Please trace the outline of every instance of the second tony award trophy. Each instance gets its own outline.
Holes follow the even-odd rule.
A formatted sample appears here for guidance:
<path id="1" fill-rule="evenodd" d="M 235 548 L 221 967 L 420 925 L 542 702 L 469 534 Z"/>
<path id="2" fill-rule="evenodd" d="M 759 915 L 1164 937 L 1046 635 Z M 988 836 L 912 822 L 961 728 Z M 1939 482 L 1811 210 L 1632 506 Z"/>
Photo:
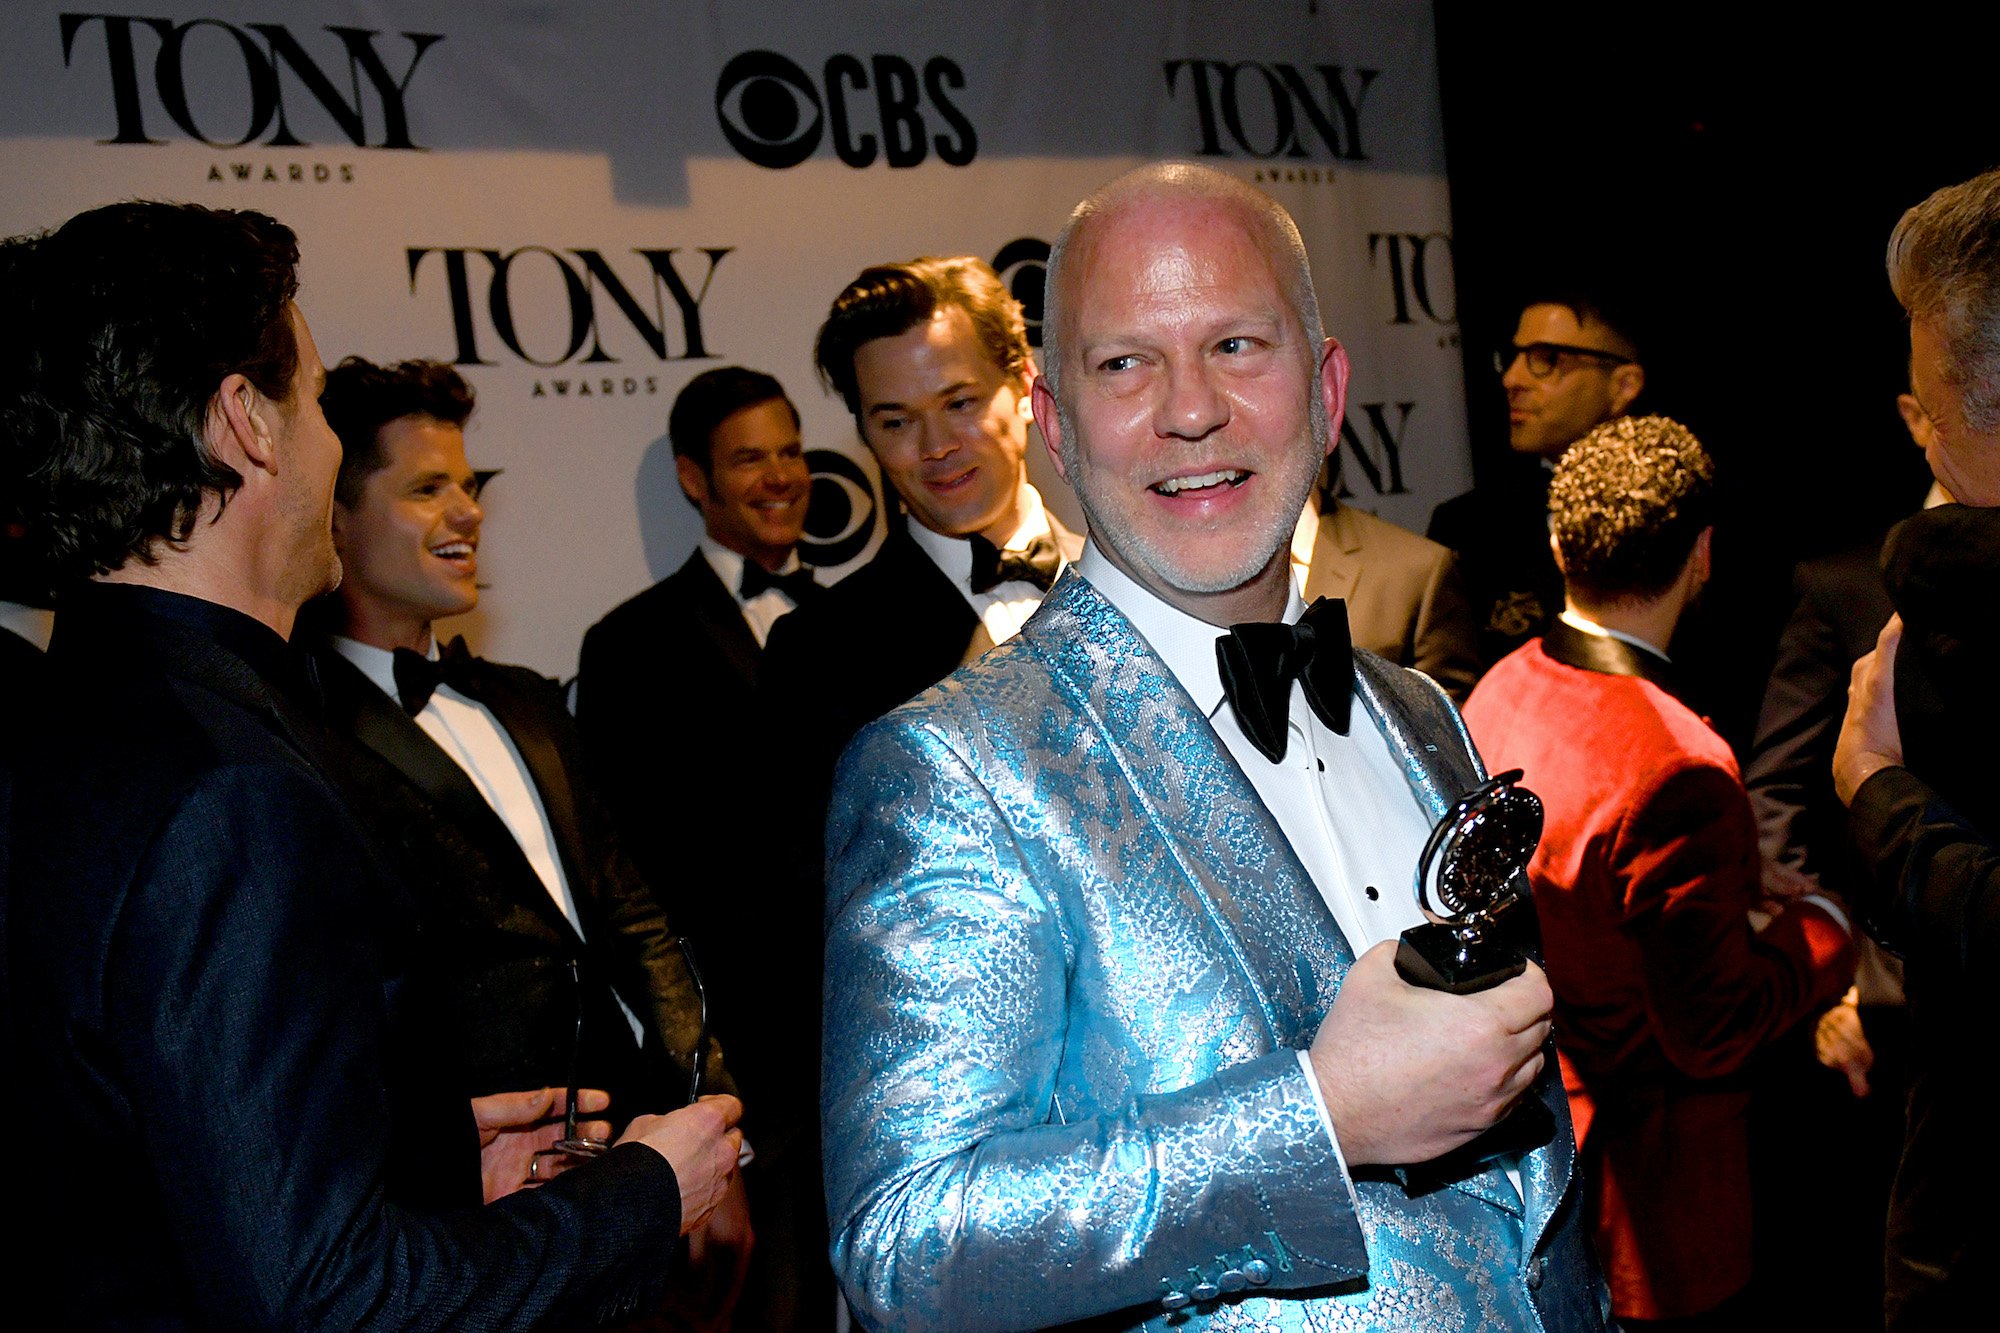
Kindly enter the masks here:
<path id="1" fill-rule="evenodd" d="M 1398 972 L 1411 984 L 1461 995 L 1483 990 L 1522 973 L 1536 937 L 1527 873 L 1543 827 L 1543 805 L 1533 793 L 1516 785 L 1523 772 L 1514 770 L 1495 776 L 1458 800 L 1435 827 L 1420 857 L 1416 886 L 1418 904 L 1432 920 L 1403 932 L 1396 961 Z"/>

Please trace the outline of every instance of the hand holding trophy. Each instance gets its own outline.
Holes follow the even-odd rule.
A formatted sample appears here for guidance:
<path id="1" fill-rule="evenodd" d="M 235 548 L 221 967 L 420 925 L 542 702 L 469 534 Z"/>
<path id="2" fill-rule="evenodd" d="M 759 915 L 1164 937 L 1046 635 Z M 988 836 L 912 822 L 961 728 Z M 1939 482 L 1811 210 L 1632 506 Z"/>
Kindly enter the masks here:
<path id="1" fill-rule="evenodd" d="M 1514 785 L 1524 774 L 1518 769 L 1498 774 L 1458 800 L 1435 827 L 1419 860 L 1416 881 L 1417 903 L 1433 920 L 1402 932 L 1396 960 L 1397 972 L 1411 985 L 1462 995 L 1484 991 L 1524 972 L 1529 952 L 1538 952 L 1538 935 L 1527 870 L 1543 829 L 1543 804 L 1530 790 Z M 1522 1098 L 1498 1123 L 1464 1147 L 1429 1165 L 1424 1173 L 1442 1179 L 1546 1144 L 1556 1131 L 1555 1118 L 1533 1093 Z"/>

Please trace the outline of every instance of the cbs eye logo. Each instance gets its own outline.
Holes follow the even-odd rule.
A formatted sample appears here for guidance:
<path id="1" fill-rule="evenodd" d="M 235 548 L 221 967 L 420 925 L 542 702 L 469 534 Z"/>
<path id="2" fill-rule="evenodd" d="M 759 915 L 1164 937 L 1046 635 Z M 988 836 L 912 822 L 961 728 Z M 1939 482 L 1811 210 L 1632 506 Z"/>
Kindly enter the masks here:
<path id="1" fill-rule="evenodd" d="M 991 265 L 1016 301 L 1021 304 L 1027 339 L 1032 347 L 1043 346 L 1043 324 L 1047 262 L 1052 248 L 1049 243 L 1038 238 L 1024 237 L 1006 243 L 992 259 Z"/>
<path id="2" fill-rule="evenodd" d="M 718 122 L 728 142 L 743 158 L 768 169 L 792 168 L 812 156 L 829 133 L 837 156 L 849 167 L 864 168 L 881 159 L 894 169 L 917 166 L 934 152 L 939 160 L 956 167 L 971 163 L 977 151 L 977 131 L 950 95 L 966 86 L 961 68 L 947 57 L 930 57 L 920 71 L 901 56 L 877 54 L 867 60 L 841 53 L 827 58 L 818 83 L 794 61 L 774 51 L 754 50 L 737 55 L 722 68 L 714 95 Z"/>
<path id="3" fill-rule="evenodd" d="M 867 475 L 855 460 L 830 449 L 807 450 L 806 457 L 812 480 L 807 520 L 799 551 L 802 562 L 819 568 L 845 564 L 859 557 L 873 533 L 877 500 Z"/>

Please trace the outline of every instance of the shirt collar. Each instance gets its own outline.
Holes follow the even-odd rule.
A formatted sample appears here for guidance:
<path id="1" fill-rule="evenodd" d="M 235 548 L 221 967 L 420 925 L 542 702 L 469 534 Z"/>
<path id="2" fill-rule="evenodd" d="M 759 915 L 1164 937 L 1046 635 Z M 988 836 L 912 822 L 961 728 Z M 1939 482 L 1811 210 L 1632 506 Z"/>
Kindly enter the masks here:
<path id="1" fill-rule="evenodd" d="M 330 641 L 335 650 L 359 670 L 375 685 L 393 698 L 399 697 L 394 672 L 394 655 L 392 650 L 384 649 L 342 636 L 330 636 Z M 434 633 L 428 657 L 435 661 L 438 656 L 437 637 Z"/>
<path id="2" fill-rule="evenodd" d="M 972 554 L 968 539 L 943 535 L 925 527 L 921 523 L 911 522 L 908 528 L 910 535 L 955 586 L 969 586 L 972 569 Z M 1037 489 L 1024 480 L 1017 499 L 1018 525 L 1013 535 L 1000 545 L 1001 550 L 1016 551 L 1025 549 L 1035 538 L 1053 533 Z"/>
<path id="3" fill-rule="evenodd" d="M 746 562 L 745 556 L 705 535 L 698 540 L 698 548 L 728 592 L 740 602 L 742 578 Z M 787 557 L 786 561 L 776 573 L 780 575 L 792 573 L 802 566 L 795 548 Z"/>
<path id="4" fill-rule="evenodd" d="M 1606 637 L 1622 642 L 1642 651 L 1664 662 L 1672 662 L 1667 654 L 1657 646 L 1637 636 L 1599 625 L 1565 607 L 1559 615 L 1560 620 L 1583 633 L 1601 637 Z"/>
<path id="5" fill-rule="evenodd" d="M 1076 568 L 1127 619 L 1164 662 L 1204 715 L 1212 717 L 1225 699 L 1215 644 L 1226 631 L 1172 606 L 1125 574 L 1100 551 L 1092 540 L 1087 542 Z M 1295 578 L 1289 584 L 1284 623 L 1295 623 L 1305 610 Z"/>
<path id="6" fill-rule="evenodd" d="M 0 600 L 0 627 L 12 632 L 46 653 L 52 632 L 54 614 L 51 610 L 9 601 Z"/>

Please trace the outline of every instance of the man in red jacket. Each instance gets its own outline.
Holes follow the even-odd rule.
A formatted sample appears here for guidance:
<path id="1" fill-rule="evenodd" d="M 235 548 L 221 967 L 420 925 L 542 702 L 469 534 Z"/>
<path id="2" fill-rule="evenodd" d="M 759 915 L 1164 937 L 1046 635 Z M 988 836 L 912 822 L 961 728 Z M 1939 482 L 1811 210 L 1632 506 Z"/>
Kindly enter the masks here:
<path id="1" fill-rule="evenodd" d="M 1628 1327 L 1725 1327 L 1752 1273 L 1746 1087 L 1731 1077 L 1757 1050 L 1843 991 L 1853 971 L 1846 917 L 1825 898 L 1801 898 L 1759 934 L 1746 914 L 1759 897 L 1757 829 L 1729 747 L 1677 697 L 1665 644 L 1709 574 L 1714 465 L 1688 430 L 1662 417 L 1607 422 L 1571 448 L 1557 468 L 1549 494 L 1553 547 L 1564 576 L 1566 608 L 1550 630 L 1501 661 L 1471 695 L 1464 716 L 1490 770 L 1519 768 L 1546 805 L 1547 826 L 1530 871 L 1556 1003 L 1556 1039 L 1587 1174 L 1594 1232 L 1618 1314 Z"/>

